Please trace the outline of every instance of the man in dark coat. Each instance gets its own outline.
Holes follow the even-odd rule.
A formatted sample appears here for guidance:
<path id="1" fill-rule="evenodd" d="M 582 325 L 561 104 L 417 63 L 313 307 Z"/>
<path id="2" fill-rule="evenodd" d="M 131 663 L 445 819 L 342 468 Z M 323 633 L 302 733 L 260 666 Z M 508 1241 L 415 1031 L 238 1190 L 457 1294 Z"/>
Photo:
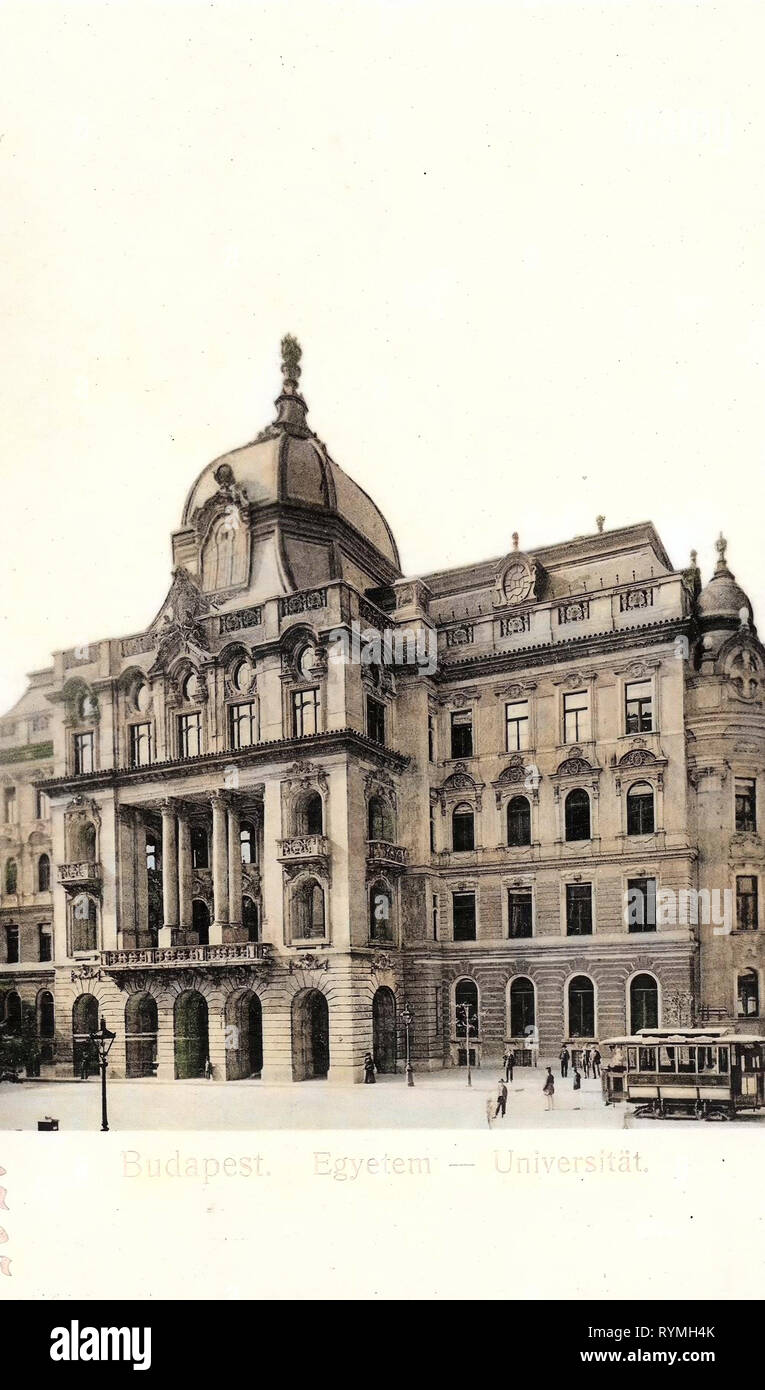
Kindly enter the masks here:
<path id="1" fill-rule="evenodd" d="M 567 1077 L 570 1054 L 564 1042 L 560 1052 L 561 1076 L 563 1078 Z"/>
<path id="2" fill-rule="evenodd" d="M 505 1117 L 508 1091 L 504 1079 L 500 1076 L 498 1083 L 497 1102 L 494 1117 L 495 1118 L 501 1113 L 502 1117 Z"/>

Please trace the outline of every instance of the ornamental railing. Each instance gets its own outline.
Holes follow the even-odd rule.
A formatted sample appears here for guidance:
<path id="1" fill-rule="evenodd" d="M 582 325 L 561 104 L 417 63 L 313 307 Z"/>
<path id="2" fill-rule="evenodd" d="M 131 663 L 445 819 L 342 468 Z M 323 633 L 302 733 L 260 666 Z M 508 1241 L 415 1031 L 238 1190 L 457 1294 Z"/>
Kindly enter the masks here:
<path id="1" fill-rule="evenodd" d="M 102 966 L 107 969 L 114 968 L 124 969 L 169 966 L 175 965 L 183 967 L 196 962 L 208 965 L 239 963 L 267 960 L 273 948 L 270 943 L 241 942 L 243 943 L 109 950 L 101 953 Z"/>

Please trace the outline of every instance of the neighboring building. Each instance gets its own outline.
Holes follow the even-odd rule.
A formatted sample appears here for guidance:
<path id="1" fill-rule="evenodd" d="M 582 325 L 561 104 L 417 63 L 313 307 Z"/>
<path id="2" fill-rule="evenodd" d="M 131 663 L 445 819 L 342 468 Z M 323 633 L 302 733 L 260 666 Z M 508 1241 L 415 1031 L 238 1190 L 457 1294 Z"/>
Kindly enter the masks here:
<path id="1" fill-rule="evenodd" d="M 306 423 L 297 344 L 287 338 L 277 420 L 254 441 L 207 466 L 191 488 L 173 544 L 173 584 L 147 631 L 59 653 L 5 722 L 18 726 L 0 745 L 6 806 L 2 911 L 8 965 L 0 965 L 0 1016 L 13 1031 L 17 996 L 42 1014 L 45 994 L 55 991 L 56 1067 L 77 1073 L 100 1014 L 118 1035 L 109 1061 L 118 1075 L 180 1077 L 203 1074 L 208 1057 L 216 1078 L 361 1080 L 363 1053 L 372 1049 L 382 1070 L 402 1065 L 402 1005 L 410 1004 L 413 1065 L 434 1068 L 500 1054 L 507 1040 L 538 1036 L 540 1054 L 643 1026 L 708 1019 L 759 1021 L 765 960 L 758 928 L 765 765 L 765 659 L 748 601 L 727 569 L 722 541 L 717 572 L 702 590 L 697 565 L 676 572 L 649 522 L 586 536 L 526 553 L 514 543 L 506 557 L 414 579 L 402 577 L 395 540 L 376 506 L 335 463 Z M 729 890 L 738 911 L 731 931 L 680 917 L 657 921 L 654 908 L 700 889 Z M 45 853 L 53 863 L 53 963 L 40 959 L 52 900 L 38 873 Z M 364 660 L 340 659 L 340 636 L 352 645 L 362 628 Z M 51 808 L 33 805 L 32 777 Z M 22 878 L 11 892 L 13 859 Z"/>

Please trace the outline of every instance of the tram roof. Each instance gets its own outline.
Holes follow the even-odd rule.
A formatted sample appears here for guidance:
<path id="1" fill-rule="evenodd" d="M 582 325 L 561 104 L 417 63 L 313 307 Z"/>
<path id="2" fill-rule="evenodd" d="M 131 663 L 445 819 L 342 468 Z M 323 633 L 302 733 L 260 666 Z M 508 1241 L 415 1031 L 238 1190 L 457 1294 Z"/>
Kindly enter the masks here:
<path id="1" fill-rule="evenodd" d="M 689 1045 L 695 1042 L 706 1042 L 710 1044 L 735 1042 L 765 1044 L 765 1036 L 740 1034 L 731 1028 L 719 1028 L 672 1030 L 649 1029 L 641 1030 L 638 1034 L 605 1039 L 603 1046 L 659 1044 Z"/>

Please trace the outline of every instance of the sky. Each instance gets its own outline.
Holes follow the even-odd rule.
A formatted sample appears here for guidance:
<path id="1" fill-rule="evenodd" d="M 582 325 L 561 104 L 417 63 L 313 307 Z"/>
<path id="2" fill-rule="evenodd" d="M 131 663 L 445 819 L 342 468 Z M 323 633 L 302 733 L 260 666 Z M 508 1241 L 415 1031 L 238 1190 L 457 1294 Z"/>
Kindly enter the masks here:
<path id="1" fill-rule="evenodd" d="M 53 650 L 144 629 L 159 608 L 170 582 L 170 539 L 192 481 L 209 460 L 250 439 L 273 417 L 283 334 L 300 338 L 309 421 L 344 468 L 374 497 L 395 531 L 405 572 L 416 574 L 506 553 L 516 530 L 524 548 L 606 527 L 653 519 L 676 566 L 696 547 L 704 579 L 715 565 L 714 539 L 725 530 L 730 565 L 765 622 L 760 479 L 765 441 L 765 88 L 761 71 L 765 18 L 760 1 L 550 0 L 262 3 L 6 1 L 0 7 L 0 471 L 0 710 L 9 707 Z"/>

